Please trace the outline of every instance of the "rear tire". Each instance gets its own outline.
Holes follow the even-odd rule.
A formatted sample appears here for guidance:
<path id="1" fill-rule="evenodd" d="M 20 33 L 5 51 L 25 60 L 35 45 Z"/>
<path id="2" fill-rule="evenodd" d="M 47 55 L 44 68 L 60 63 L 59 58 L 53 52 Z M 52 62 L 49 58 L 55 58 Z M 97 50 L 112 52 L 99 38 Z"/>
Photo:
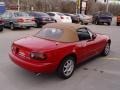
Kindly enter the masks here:
<path id="1" fill-rule="evenodd" d="M 3 27 L 1 27 L 0 30 L 1 33 L 3 31 Z"/>
<path id="2" fill-rule="evenodd" d="M 10 23 L 10 28 L 11 30 L 15 30 L 15 27 L 13 23 Z"/>
<path id="3" fill-rule="evenodd" d="M 117 27 L 118 25 L 119 27 L 120 23 L 117 22 Z"/>
<path id="4" fill-rule="evenodd" d="M 88 23 L 85 23 L 85 25 L 88 25 Z"/>
<path id="5" fill-rule="evenodd" d="M 55 20 L 55 23 L 57 23 L 57 20 Z"/>
<path id="6" fill-rule="evenodd" d="M 99 25 L 99 23 L 96 19 L 95 24 L 98 25 Z"/>
<path id="7" fill-rule="evenodd" d="M 111 24 L 111 22 L 106 23 L 110 26 Z"/>
<path id="8" fill-rule="evenodd" d="M 74 72 L 75 66 L 75 58 L 71 56 L 70 56 L 68 57 L 67 57 L 64 59 L 63 60 L 59 67 L 58 68 L 57 73 L 59 77 L 63 79 L 67 79 L 71 77 Z"/>
<path id="9" fill-rule="evenodd" d="M 83 21 L 78 22 L 82 25 L 84 24 Z"/>
<path id="10" fill-rule="evenodd" d="M 36 24 L 35 28 L 39 28 L 40 26 L 40 25 L 37 21 Z"/>

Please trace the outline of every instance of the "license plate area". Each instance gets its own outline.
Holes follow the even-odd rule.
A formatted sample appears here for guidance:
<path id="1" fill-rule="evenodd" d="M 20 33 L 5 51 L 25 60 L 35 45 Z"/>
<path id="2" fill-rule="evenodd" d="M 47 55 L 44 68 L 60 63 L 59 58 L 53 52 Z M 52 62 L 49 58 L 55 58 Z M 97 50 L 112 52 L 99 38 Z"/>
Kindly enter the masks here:
<path id="1" fill-rule="evenodd" d="M 25 23 L 29 23 L 33 20 L 29 19 L 25 19 L 24 23 L 25 21 Z"/>
<path id="2" fill-rule="evenodd" d="M 19 49 L 18 55 L 21 57 L 25 58 L 26 57 L 26 53 L 24 51 L 20 50 Z"/>
<path id="3" fill-rule="evenodd" d="M 17 54 L 18 57 L 26 59 L 29 59 L 29 55 L 30 53 L 29 52 L 25 50 L 19 49 L 18 53 Z"/>

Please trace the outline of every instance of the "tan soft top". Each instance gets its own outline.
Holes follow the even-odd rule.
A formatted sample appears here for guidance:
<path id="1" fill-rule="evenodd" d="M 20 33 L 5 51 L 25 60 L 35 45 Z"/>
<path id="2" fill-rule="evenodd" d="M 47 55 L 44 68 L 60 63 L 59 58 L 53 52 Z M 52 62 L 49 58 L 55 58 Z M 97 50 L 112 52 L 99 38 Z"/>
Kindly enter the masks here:
<path id="1" fill-rule="evenodd" d="M 52 24 L 48 24 L 42 27 L 45 28 L 54 28 L 63 30 L 64 33 L 63 34 L 57 41 L 66 42 L 74 42 L 79 41 L 78 35 L 76 31 L 79 27 L 80 29 L 80 24 L 64 23 L 50 23 Z"/>

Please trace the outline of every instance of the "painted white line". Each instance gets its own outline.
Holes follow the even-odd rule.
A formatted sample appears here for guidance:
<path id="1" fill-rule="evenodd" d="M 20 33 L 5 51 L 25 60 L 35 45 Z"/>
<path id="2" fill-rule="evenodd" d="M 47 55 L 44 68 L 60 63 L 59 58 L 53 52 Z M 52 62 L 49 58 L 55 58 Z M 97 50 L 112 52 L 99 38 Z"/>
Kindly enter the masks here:
<path id="1" fill-rule="evenodd" d="M 115 60 L 120 61 L 120 58 L 112 57 L 114 58 L 103 58 L 101 59 L 108 60 Z"/>

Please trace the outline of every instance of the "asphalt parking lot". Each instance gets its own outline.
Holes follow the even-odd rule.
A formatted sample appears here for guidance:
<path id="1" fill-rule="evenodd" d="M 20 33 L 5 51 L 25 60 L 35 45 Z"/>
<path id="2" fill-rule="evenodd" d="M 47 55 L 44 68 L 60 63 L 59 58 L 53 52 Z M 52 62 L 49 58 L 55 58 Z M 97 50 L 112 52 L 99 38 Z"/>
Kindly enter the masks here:
<path id="1" fill-rule="evenodd" d="M 50 75 L 40 74 L 42 75 L 36 76 L 35 74 L 28 72 L 12 63 L 9 58 L 8 54 L 10 50 L 11 45 L 13 41 L 26 36 L 32 35 L 40 30 L 38 28 L 34 28 L 29 30 L 20 30 L 12 31 L 8 29 L 6 29 L 2 32 L 0 34 L 0 42 L 1 40 L 0 49 L 0 89 L 3 90 L 120 90 L 120 38 L 119 40 L 120 32 L 120 26 L 115 26 L 115 25 L 114 21 L 111 26 L 103 25 L 90 25 L 86 26 L 88 27 L 92 30 L 99 33 L 106 34 L 110 36 L 112 40 L 111 51 L 110 55 L 106 57 L 99 57 L 101 56 L 96 57 L 89 61 L 85 63 L 84 63 L 77 68 L 73 76 L 70 78 L 66 80 L 62 80 L 60 79 L 55 75 L 54 74 Z"/>

